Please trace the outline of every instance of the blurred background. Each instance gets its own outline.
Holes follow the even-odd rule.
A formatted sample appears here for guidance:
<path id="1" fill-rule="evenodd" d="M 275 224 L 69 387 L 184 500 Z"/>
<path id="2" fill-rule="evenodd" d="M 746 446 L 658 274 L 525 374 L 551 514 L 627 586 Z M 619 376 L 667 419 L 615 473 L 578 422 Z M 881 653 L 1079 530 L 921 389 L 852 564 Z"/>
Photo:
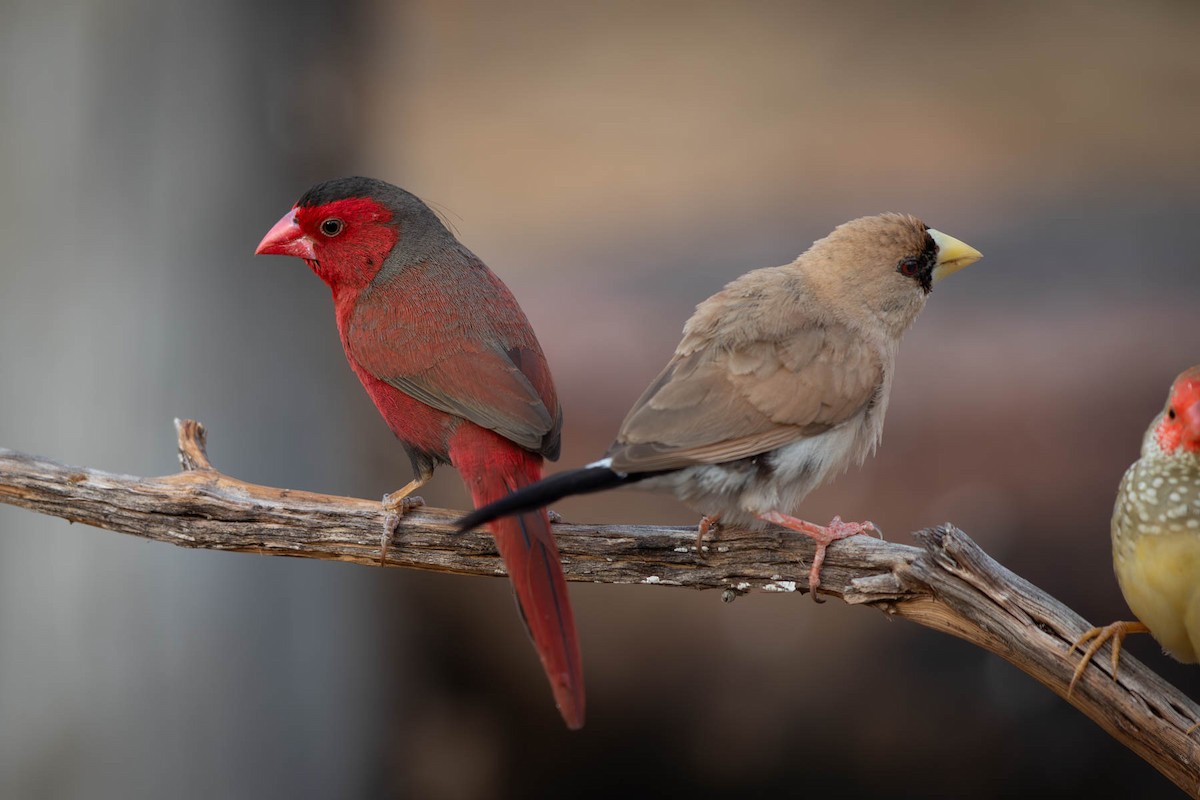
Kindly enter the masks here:
<path id="1" fill-rule="evenodd" d="M 884 210 L 907 211 L 979 248 L 987 259 L 941 285 L 902 348 L 886 435 L 877 457 L 809 498 L 803 516 L 875 520 L 899 542 L 912 530 L 951 519 L 1005 564 L 1100 624 L 1128 615 L 1111 570 L 1108 521 L 1117 484 L 1176 372 L 1199 361 L 1200 4 L 1163 0 L 993 4 L 853 2 L 612 3 L 590 9 L 556 2 L 235 0 L 3 0 L 0 46 L 0 445 L 100 469 L 146 475 L 175 472 L 173 416 L 204 420 L 215 465 L 251 482 L 376 498 L 409 480 L 409 464 L 343 360 L 326 287 L 297 260 L 251 257 L 261 236 L 313 181 L 356 172 L 392 180 L 430 201 L 517 295 L 543 341 L 566 412 L 562 468 L 592 461 L 607 445 L 626 409 L 669 356 L 692 306 L 746 269 L 785 263 L 840 221 Z M 829 789 L 844 797 L 998 797 L 1030 794 L 1175 797 L 1168 781 L 1034 681 L 984 651 L 868 610 L 757 593 L 725 606 L 716 593 L 573 584 L 587 670 L 589 725 L 566 734 L 503 581 L 176 549 L 0 506 L 0 796 L 18 798 L 541 797 L 683 794 L 706 796 Z M 694 523 L 695 515 L 666 498 L 631 494 L 566 501 L 557 510 L 575 521 Z M 1146 636 L 1127 646 L 1192 697 L 1200 697 L 1200 670 L 1171 663 Z M 432 505 L 467 506 L 458 476 L 444 468 L 422 494 Z"/>

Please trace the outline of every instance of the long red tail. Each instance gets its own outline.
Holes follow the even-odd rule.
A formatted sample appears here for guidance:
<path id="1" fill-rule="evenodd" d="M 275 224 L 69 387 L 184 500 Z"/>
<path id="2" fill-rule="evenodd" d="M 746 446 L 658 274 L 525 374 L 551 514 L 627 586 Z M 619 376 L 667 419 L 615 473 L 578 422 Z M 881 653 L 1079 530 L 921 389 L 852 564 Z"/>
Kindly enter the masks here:
<path id="1" fill-rule="evenodd" d="M 585 715 L 585 697 L 582 667 L 576 631 L 565 579 L 547 513 L 545 508 L 490 522 L 488 526 L 506 566 L 516 595 L 518 606 L 550 682 L 557 706 L 570 730 L 582 727 Z M 497 435 L 468 423 L 452 438 L 450 452 L 452 461 L 467 485 L 476 508 L 490 503 L 541 478 L 541 458 Z"/>

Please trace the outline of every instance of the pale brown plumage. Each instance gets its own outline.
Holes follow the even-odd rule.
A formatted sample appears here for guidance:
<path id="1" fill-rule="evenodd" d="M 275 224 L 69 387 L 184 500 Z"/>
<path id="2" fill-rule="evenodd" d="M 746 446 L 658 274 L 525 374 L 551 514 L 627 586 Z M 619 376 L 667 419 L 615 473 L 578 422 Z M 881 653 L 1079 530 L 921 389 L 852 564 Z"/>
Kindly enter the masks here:
<path id="1" fill-rule="evenodd" d="M 728 461 L 767 451 L 794 440 L 823 433 L 853 416 L 885 389 L 896 338 L 924 303 L 924 292 L 913 292 L 913 281 L 894 272 L 901 254 L 919 254 L 924 246 L 924 227 L 913 217 L 885 215 L 845 224 L 787 266 L 750 271 L 698 306 L 670 363 L 627 415 L 611 453 L 614 470 L 633 472 Z M 896 255 L 881 262 L 879 250 Z"/>
<path id="2" fill-rule="evenodd" d="M 845 223 L 790 264 L 747 273 L 698 306 L 671 361 L 629 412 L 609 453 L 610 468 L 625 475 L 675 469 L 685 471 L 648 479 L 648 485 L 665 484 L 704 514 L 719 514 L 725 523 L 755 524 L 766 511 L 792 511 L 806 493 L 831 473 L 864 460 L 881 437 L 898 339 L 923 307 L 936 265 L 936 248 L 919 219 L 907 215 L 886 214 Z M 906 259 L 921 259 L 924 253 L 928 275 L 904 275 L 898 268 Z M 717 480 L 712 470 L 692 469 L 704 465 L 725 465 L 726 480 Z M 961 262 L 979 257 L 964 251 L 953 256 Z"/>
<path id="3" fill-rule="evenodd" d="M 710 519 L 740 525 L 783 524 L 815 537 L 823 556 L 825 529 L 789 517 L 806 494 L 830 475 L 864 459 L 879 442 L 899 339 L 919 313 L 935 280 L 980 258 L 979 252 L 906 214 L 884 214 L 844 223 L 788 265 L 750 271 L 698 305 L 670 362 L 629 411 L 607 456 L 584 469 L 556 475 L 465 517 L 464 527 L 570 494 L 636 483 L 641 488 L 670 491 Z M 837 521 L 828 542 L 864 529 Z"/>
<path id="4" fill-rule="evenodd" d="M 761 329 L 774 321 L 774 310 L 763 306 L 756 314 L 731 314 L 716 331 L 700 333 L 690 330 L 669 364 L 628 414 L 610 453 L 613 468 L 622 472 L 640 472 L 730 461 L 770 450 L 794 440 L 823 433 L 863 408 L 884 384 L 885 346 L 873 346 L 840 322 L 816 323 L 804 315 L 791 315 L 791 330 L 774 334 Z M 715 320 L 724 294 L 745 299 L 760 291 L 769 298 L 770 284 L 790 281 L 796 276 L 770 269 L 753 272 L 704 304 L 693 323 L 704 313 Z"/>

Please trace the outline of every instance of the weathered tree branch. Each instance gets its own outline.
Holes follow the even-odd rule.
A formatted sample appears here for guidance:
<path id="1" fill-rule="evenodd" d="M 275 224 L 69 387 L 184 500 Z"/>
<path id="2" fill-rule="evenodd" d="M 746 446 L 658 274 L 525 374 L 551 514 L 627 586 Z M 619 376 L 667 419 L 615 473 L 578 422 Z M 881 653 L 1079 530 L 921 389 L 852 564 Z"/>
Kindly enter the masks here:
<path id="1" fill-rule="evenodd" d="M 1096 658 L 1069 699 L 1066 691 L 1079 654 L 1068 655 L 1068 646 L 1091 626 L 1066 606 L 994 561 L 963 533 L 949 524 L 915 533 L 919 548 L 862 537 L 841 541 L 830 549 L 822 574 L 821 593 L 880 610 L 956 636 L 1001 656 L 1064 698 L 1194 797 L 1200 797 L 1200 745 L 1186 732 L 1200 717 L 1199 706 L 1136 660 L 1124 654 L 1118 680 L 1112 680 L 1108 658 Z M 181 473 L 144 479 L 67 466 L 0 448 L 0 502 L 90 525 L 187 547 L 378 564 L 383 515 L 379 502 L 252 485 L 221 474 L 207 460 L 203 427 L 194 421 L 177 422 Z M 696 552 L 694 527 L 558 524 L 556 532 L 568 579 L 601 583 L 636 583 L 721 590 L 726 601 L 753 589 L 771 592 L 807 591 L 807 562 L 813 554 L 809 540 L 780 529 L 753 532 L 723 528 L 701 555 Z M 477 575 L 505 575 L 491 537 L 481 532 L 457 534 L 452 524 L 460 512 L 423 507 L 407 513 L 398 526 L 386 565 Z"/>

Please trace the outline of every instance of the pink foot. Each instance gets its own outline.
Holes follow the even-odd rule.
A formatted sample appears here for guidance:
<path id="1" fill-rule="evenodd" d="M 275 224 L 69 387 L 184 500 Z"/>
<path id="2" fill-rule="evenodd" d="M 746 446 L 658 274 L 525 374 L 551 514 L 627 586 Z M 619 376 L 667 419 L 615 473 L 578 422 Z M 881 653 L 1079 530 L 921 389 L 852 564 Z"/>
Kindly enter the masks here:
<path id="1" fill-rule="evenodd" d="M 844 522 L 836 515 L 827 526 L 821 526 L 787 515 L 772 511 L 759 515 L 760 519 L 806 535 L 814 541 L 816 548 L 809 574 L 809 584 L 810 592 L 815 602 L 824 602 L 817 597 L 817 590 L 820 586 L 820 570 L 823 564 L 828 545 L 836 541 L 854 536 L 879 531 L 872 522 L 854 523 Z"/>
<path id="2" fill-rule="evenodd" d="M 704 515 L 700 520 L 697 526 L 696 550 L 699 557 L 704 558 L 704 541 L 707 536 L 719 528 L 719 521 L 721 516 L 719 513 L 711 515 Z"/>

